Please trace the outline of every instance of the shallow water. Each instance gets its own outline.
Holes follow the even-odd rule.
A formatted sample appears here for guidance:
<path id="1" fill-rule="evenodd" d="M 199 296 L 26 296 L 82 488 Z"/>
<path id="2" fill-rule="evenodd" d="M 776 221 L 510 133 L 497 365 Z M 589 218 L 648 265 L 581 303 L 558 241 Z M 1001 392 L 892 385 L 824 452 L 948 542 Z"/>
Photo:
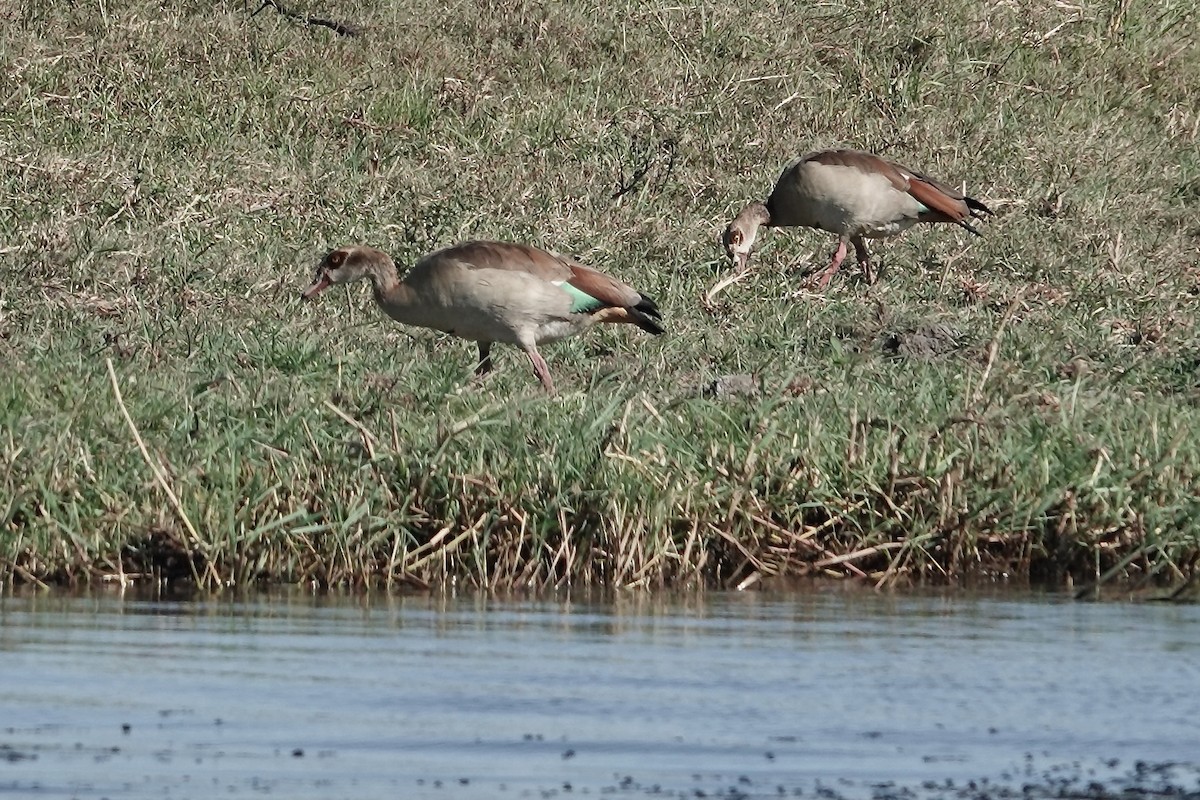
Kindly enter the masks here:
<path id="1" fill-rule="evenodd" d="M 251 601 L 149 602 L 117 599 L 7 598 L 0 600 L 0 795 L 39 798 L 279 796 L 288 798 L 535 797 L 578 794 L 761 797 L 812 793 L 871 796 L 882 782 L 927 789 L 973 780 L 1018 787 L 1069 772 L 1072 780 L 1120 780 L 1140 761 L 1184 764 L 1176 785 L 1194 792 L 1200 752 L 1200 606 L 1084 604 L 1046 596 L 886 596 L 829 589 L 798 594 L 718 594 L 662 599 L 639 595 L 598 603 L 429 597 L 351 598 L 270 597 Z"/>

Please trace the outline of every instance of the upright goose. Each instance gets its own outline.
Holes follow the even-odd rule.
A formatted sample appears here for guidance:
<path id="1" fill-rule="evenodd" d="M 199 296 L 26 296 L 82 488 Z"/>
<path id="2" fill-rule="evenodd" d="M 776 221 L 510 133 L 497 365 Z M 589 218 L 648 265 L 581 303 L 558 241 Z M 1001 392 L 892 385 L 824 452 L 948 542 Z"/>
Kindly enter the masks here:
<path id="1" fill-rule="evenodd" d="M 318 265 L 314 282 L 301 296 L 310 300 L 330 286 L 370 279 L 376 302 L 385 313 L 400 323 L 440 330 L 478 343 L 479 361 L 475 374 L 484 375 L 492 369 L 491 348 L 493 341 L 514 344 L 524 350 L 545 390 L 553 395 L 555 389 L 547 365 L 536 346 L 569 337 L 602 322 L 631 323 L 652 334 L 662 334 L 661 315 L 654 301 L 622 282 L 565 257 L 527 245 L 487 241 L 467 241 L 424 256 L 401 280 L 389 255 L 364 245 L 344 247 L 329 252 Z"/>
<path id="2" fill-rule="evenodd" d="M 868 283 L 875 281 L 863 237 L 882 238 L 897 235 L 918 222 L 953 223 L 981 236 L 969 220 L 993 213 L 983 203 L 931 178 L 873 154 L 855 150 L 826 150 L 806 154 L 785 167 L 767 201 L 749 203 L 731 222 L 723 235 L 723 244 L 736 269 L 735 275 L 715 285 L 709 292 L 708 300 L 745 272 L 759 226 L 805 226 L 838 234 L 839 240 L 831 261 L 817 283 L 823 289 L 845 259 L 848 244 L 853 244 L 859 264 Z"/>

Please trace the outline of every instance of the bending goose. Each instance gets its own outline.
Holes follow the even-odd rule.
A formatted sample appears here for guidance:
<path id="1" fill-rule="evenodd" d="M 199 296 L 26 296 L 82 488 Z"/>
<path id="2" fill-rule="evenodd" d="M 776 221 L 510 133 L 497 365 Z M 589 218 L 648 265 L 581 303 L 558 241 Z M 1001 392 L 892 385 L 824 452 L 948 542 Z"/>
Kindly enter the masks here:
<path id="1" fill-rule="evenodd" d="M 863 237 L 882 238 L 896 235 L 919 222 L 954 223 L 977 235 L 981 235 L 969 220 L 993 214 L 983 203 L 922 174 L 875 155 L 857 150 L 824 150 L 804 155 L 785 167 L 766 202 L 751 202 L 733 219 L 722 236 L 725 249 L 737 271 L 708 290 L 708 300 L 744 274 L 759 226 L 805 226 L 838 234 L 839 240 L 831 262 L 818 279 L 819 288 L 824 288 L 844 260 L 851 243 L 868 284 L 875 281 Z"/>
<path id="2" fill-rule="evenodd" d="M 514 344 L 524 350 L 545 390 L 553 395 L 554 387 L 547 365 L 536 346 L 569 337 L 602 322 L 631 323 L 652 334 L 662 334 L 661 315 L 654 301 L 622 282 L 556 254 L 530 246 L 490 241 L 467 241 L 424 256 L 401 280 L 390 256 L 366 246 L 343 247 L 329 252 L 318 265 L 314 282 L 301 296 L 310 300 L 332 285 L 370 279 L 376 302 L 386 314 L 401 323 L 440 330 L 478 343 L 479 361 L 475 374 L 481 376 L 492 370 L 491 347 L 494 341 Z"/>

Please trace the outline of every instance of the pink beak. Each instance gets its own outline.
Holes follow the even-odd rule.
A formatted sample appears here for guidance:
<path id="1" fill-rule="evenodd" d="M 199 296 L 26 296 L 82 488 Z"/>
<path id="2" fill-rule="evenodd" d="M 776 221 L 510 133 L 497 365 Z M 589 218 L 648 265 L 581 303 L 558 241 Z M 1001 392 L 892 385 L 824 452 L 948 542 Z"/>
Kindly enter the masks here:
<path id="1" fill-rule="evenodd" d="M 319 293 L 323 291 L 332 285 L 327 273 L 323 272 L 302 294 L 303 300 L 311 300 L 316 297 Z"/>

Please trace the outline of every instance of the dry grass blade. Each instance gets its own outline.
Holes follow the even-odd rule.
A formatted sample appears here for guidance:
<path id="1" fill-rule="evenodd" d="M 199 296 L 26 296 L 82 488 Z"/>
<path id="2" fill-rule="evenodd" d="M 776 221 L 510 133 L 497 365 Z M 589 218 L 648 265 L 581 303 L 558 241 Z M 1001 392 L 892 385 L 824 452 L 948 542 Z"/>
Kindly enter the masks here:
<path id="1" fill-rule="evenodd" d="M 1009 303 L 1004 315 L 1001 319 L 987 347 L 987 358 L 984 369 L 968 403 L 967 413 L 981 402 L 986 385 L 998 358 L 1000 346 L 1005 330 L 1022 304 L 1026 290 L 1023 287 Z"/>
<path id="2" fill-rule="evenodd" d="M 106 358 L 106 366 L 115 400 L 122 415 L 146 464 L 150 469 L 157 483 L 167 497 L 188 534 L 189 545 L 196 552 L 204 552 L 201 538 L 191 521 L 161 467 L 152 457 L 136 425 L 125 404 L 116 375 L 111 358 Z M 214 586 L 220 585 L 220 580 L 211 562 L 206 559 L 206 568 Z M 201 580 L 193 561 L 188 562 L 197 585 L 201 585 Z"/>
<path id="3" fill-rule="evenodd" d="M 376 460 L 376 452 L 375 447 L 376 437 L 361 423 L 329 401 L 325 400 L 324 405 L 345 422 L 353 427 L 359 434 L 363 444 L 363 447 L 371 460 Z"/>

